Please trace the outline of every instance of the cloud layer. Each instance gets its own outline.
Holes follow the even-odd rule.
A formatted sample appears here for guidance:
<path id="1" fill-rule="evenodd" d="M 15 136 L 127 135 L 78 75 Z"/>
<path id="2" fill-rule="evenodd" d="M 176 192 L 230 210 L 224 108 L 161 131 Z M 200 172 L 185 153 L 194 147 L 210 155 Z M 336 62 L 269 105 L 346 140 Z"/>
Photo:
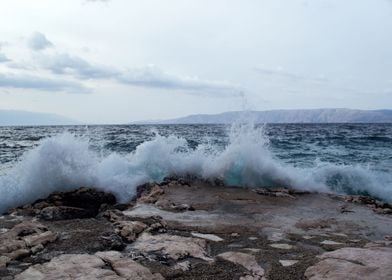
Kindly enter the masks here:
<path id="1" fill-rule="evenodd" d="M 67 92 L 81 90 L 82 94 L 86 92 L 86 87 L 82 84 L 87 80 L 91 81 L 98 80 L 110 80 L 123 85 L 148 88 L 180 91 L 187 94 L 198 95 L 205 95 L 217 97 L 238 96 L 242 95 L 243 89 L 239 86 L 229 82 L 204 79 L 195 76 L 179 75 L 167 72 L 156 66 L 152 65 L 141 67 L 131 67 L 122 69 L 112 66 L 103 65 L 89 62 L 88 60 L 77 55 L 73 55 L 67 52 L 63 52 L 56 46 L 41 32 L 35 32 L 29 37 L 28 44 L 33 60 L 23 63 L 16 61 L 7 65 L 9 69 L 22 72 L 17 75 L 4 75 L 0 76 L 0 87 L 27 88 L 39 90 L 65 91 Z M 63 76 L 61 80 L 56 79 L 38 78 L 37 71 L 47 71 L 54 76 Z M 0 62 L 6 62 L 10 61 L 7 56 L 0 54 Z M 50 51 L 41 51 L 51 47 Z M 72 81 L 68 81 L 67 79 L 77 80 L 78 82 Z"/>
<path id="2" fill-rule="evenodd" d="M 26 75 L 4 74 L 0 73 L 0 87 L 11 88 L 28 89 L 32 89 L 55 92 L 53 91 L 61 91 L 71 93 L 85 93 L 89 90 L 81 84 L 76 82 L 68 81 L 57 79 L 51 79 L 34 76 Z"/>

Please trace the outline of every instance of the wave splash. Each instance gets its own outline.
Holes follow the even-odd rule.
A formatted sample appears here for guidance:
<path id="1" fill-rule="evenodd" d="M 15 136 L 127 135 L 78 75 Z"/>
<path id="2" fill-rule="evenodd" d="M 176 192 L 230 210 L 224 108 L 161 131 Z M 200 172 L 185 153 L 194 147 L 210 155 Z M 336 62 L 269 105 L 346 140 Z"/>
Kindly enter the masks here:
<path id="1" fill-rule="evenodd" d="M 229 144 L 223 149 L 211 144 L 202 144 L 194 149 L 188 146 L 186 139 L 172 135 L 166 137 L 157 134 L 153 140 L 142 143 L 132 153 L 125 155 L 114 153 L 104 156 L 90 149 L 88 140 L 66 133 L 42 140 L 39 146 L 26 153 L 18 163 L 5 174 L 0 176 L 0 213 L 13 206 L 25 204 L 46 196 L 55 191 L 67 191 L 83 186 L 92 186 L 114 193 L 120 201 L 126 201 L 135 195 L 137 186 L 149 181 L 161 181 L 164 177 L 172 175 L 182 176 L 191 175 L 206 179 L 222 179 L 226 184 L 231 185 L 254 187 L 259 186 L 287 186 L 299 189 L 322 192 L 333 192 L 355 194 L 363 194 L 378 197 L 386 201 L 392 201 L 392 176 L 359 166 L 336 165 L 331 163 L 316 163 L 310 168 L 300 168 L 285 164 L 276 159 L 269 148 L 269 142 L 262 129 L 250 124 L 232 125 L 229 137 Z"/>

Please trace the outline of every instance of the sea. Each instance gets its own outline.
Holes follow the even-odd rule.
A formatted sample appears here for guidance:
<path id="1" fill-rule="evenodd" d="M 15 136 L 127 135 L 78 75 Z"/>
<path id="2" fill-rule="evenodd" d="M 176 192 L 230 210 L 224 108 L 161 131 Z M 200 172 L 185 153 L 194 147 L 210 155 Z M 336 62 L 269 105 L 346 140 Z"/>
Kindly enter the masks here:
<path id="1" fill-rule="evenodd" d="M 231 125 L 121 125 L 0 127 L 0 212 L 45 197 L 55 191 L 66 191 L 85 186 L 93 187 L 114 193 L 120 201 L 125 202 L 135 195 L 136 187 L 144 183 L 154 181 L 158 182 L 169 176 L 188 176 L 209 180 L 223 180 L 226 185 L 240 187 L 287 187 L 310 191 L 331 193 L 367 195 L 388 202 L 392 202 L 392 124 L 265 124 L 239 123 Z"/>

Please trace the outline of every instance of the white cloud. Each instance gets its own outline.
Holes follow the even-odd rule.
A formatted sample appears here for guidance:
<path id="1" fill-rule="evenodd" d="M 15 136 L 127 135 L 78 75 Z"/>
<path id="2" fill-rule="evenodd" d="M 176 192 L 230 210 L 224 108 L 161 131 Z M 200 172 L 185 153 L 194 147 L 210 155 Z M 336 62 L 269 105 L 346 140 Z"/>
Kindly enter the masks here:
<path id="1" fill-rule="evenodd" d="M 35 51 L 39 51 L 53 46 L 53 43 L 48 40 L 45 35 L 39 32 L 35 32 L 29 37 L 28 41 L 28 45 L 31 49 Z"/>

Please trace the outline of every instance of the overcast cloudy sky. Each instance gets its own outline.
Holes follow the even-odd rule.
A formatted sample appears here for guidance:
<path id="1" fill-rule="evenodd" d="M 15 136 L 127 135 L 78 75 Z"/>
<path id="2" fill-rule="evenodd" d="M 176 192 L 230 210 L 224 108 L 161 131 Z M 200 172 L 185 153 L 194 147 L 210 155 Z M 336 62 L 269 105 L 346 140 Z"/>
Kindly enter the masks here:
<path id="1" fill-rule="evenodd" d="M 196 113 L 215 113 L 232 110 L 251 109 L 257 110 L 274 109 L 342 107 L 369 109 L 392 108 L 392 2 L 388 0 L 200 0 L 108 0 L 104 1 L 72 0 L 2 0 L 0 4 L 0 109 L 10 109 L 57 113 L 85 122 L 98 123 L 120 123 L 138 120 L 171 118 Z"/>

